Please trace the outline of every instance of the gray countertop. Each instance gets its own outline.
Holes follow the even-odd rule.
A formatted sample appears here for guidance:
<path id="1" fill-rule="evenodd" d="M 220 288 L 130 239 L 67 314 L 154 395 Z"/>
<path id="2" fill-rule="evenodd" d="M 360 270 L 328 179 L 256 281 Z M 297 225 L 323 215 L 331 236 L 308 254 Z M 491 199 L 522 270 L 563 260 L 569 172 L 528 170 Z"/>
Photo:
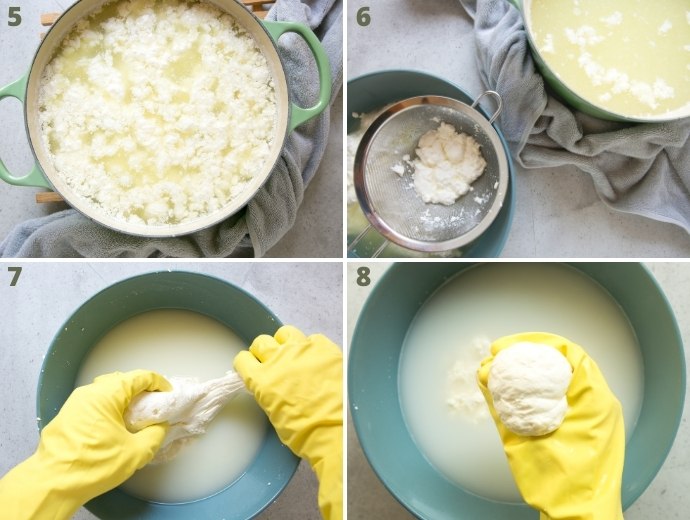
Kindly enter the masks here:
<path id="1" fill-rule="evenodd" d="M 690 478 L 690 425 L 687 418 L 690 410 L 690 401 L 686 395 L 684 414 L 675 442 L 663 466 L 651 484 L 638 500 L 625 513 L 625 520 L 648 520 L 654 518 L 676 519 L 685 518 L 690 507 L 690 495 L 686 492 Z M 411 520 L 415 517 L 397 502 L 378 479 L 367 462 L 357 438 L 351 419 L 348 413 L 347 444 L 347 459 L 348 519 L 361 520 L 375 518 L 379 520 Z M 686 341 L 690 336 L 690 302 L 687 297 L 690 290 L 690 263 L 646 263 L 664 292 L 674 311 L 681 335 Z M 362 306 L 375 284 L 388 267 L 389 263 L 376 263 L 350 262 L 347 267 L 347 320 L 348 341 L 350 341 Z M 356 282 L 358 268 L 365 265 L 372 269 L 369 276 L 373 283 L 367 287 L 359 287 Z M 686 372 L 689 365 L 690 357 L 686 352 Z"/>
<path id="2" fill-rule="evenodd" d="M 326 150 L 318 170 L 307 188 L 293 228 L 272 248 L 267 252 L 266 257 L 342 258 L 343 224 L 342 211 L 333 209 L 342 207 L 343 186 L 342 175 L 342 116 L 343 94 L 341 90 L 334 102 L 331 112 L 330 132 Z M 8 27 L 7 2 L 0 11 L 0 86 L 4 86 L 22 76 L 28 69 L 40 41 L 39 34 L 48 30 L 40 25 L 40 14 L 65 11 L 75 0 L 45 0 L 40 2 L 16 1 L 9 4 L 20 6 L 21 24 L 15 27 Z M 21 176 L 33 166 L 32 156 L 25 133 L 22 107 L 15 99 L 9 98 L 0 102 L 0 158 L 11 171 Z M 28 219 L 44 216 L 67 207 L 64 203 L 35 203 L 35 193 L 42 190 L 35 188 L 17 187 L 0 181 L 0 241 L 4 238 L 14 226 Z"/>
<path id="3" fill-rule="evenodd" d="M 513 223 L 502 257 L 638 257 L 690 257 L 690 238 L 685 231 L 673 225 L 613 211 L 598 198 L 589 175 L 571 168 L 528 170 L 516 166 L 515 177 L 516 202 Z M 411 69 L 430 73 L 456 84 L 476 98 L 484 90 L 477 71 L 471 21 L 457 0 L 437 0 L 430 2 L 423 0 L 379 0 L 375 2 L 348 2 L 347 24 L 347 78 L 351 79 L 367 73 L 389 69 Z M 356 11 L 368 5 L 371 24 L 363 27 L 356 23 Z M 493 108 L 487 104 L 487 111 L 492 112 Z"/>
<path id="4" fill-rule="evenodd" d="M 249 292 L 274 312 L 283 323 L 295 325 L 307 334 L 323 333 L 340 345 L 343 338 L 342 309 L 342 267 L 340 263 L 271 263 L 267 262 L 229 263 L 207 262 L 203 263 L 101 262 L 31 262 L 14 261 L 0 263 L 0 294 L 5 312 L 0 320 L 0 448 L 0 475 L 4 475 L 7 471 L 34 452 L 38 439 L 36 420 L 36 388 L 43 358 L 56 332 L 71 314 L 87 299 L 117 281 L 142 273 L 160 270 L 183 270 L 204 273 L 229 281 Z M 316 520 L 321 518 L 317 505 L 317 480 L 307 463 L 303 462 L 283 493 L 258 518 L 265 520 Z M 12 274 L 6 267 L 21 266 L 22 270 L 16 285 L 11 287 Z M 97 518 L 83 509 L 73 518 L 80 520 L 88 520 Z"/>

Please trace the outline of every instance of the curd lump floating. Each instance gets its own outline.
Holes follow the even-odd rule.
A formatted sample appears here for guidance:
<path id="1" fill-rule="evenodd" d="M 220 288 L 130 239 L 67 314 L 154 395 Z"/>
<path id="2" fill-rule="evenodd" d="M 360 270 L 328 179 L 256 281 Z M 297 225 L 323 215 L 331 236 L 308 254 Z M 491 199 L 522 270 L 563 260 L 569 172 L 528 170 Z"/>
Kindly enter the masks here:
<path id="1" fill-rule="evenodd" d="M 132 223 L 152 225 L 171 225 L 191 221 L 222 209 L 243 191 L 250 180 L 265 168 L 276 125 L 276 95 L 268 64 L 253 38 L 229 15 L 208 3 L 177 0 L 130 0 L 113 2 L 76 24 L 43 72 L 39 95 L 39 118 L 43 142 L 57 173 L 75 193 L 112 217 Z"/>
<path id="2" fill-rule="evenodd" d="M 573 91 L 591 103 L 612 112 L 632 117 L 666 116 L 687 115 L 690 110 L 690 4 L 685 0 L 660 0 L 653 2 L 646 0 L 568 0 L 560 2 L 549 0 L 533 0 L 530 12 L 531 27 L 536 45 L 541 56 L 557 77 Z"/>

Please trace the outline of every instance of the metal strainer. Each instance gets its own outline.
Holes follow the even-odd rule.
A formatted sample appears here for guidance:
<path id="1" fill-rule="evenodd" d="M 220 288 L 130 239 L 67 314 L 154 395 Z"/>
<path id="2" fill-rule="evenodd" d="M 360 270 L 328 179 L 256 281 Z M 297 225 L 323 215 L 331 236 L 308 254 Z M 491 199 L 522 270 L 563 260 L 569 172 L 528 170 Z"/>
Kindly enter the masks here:
<path id="1" fill-rule="evenodd" d="M 485 91 L 471 106 L 451 98 L 439 96 L 420 96 L 406 99 L 393 104 L 374 121 L 363 136 L 356 153 L 353 172 L 355 189 L 360 206 L 370 225 L 356 237 L 348 247 L 348 251 L 352 250 L 372 226 L 387 239 L 372 256 L 377 257 L 389 241 L 409 249 L 421 252 L 438 252 L 452 250 L 468 244 L 478 237 L 488 228 L 500 211 L 508 188 L 508 162 L 500 139 L 491 124 L 500 113 L 502 106 L 500 95 L 493 91 Z M 414 189 L 412 167 L 403 158 L 413 159 L 419 138 L 428 131 L 437 128 L 441 122 L 452 125 L 457 132 L 470 135 L 478 142 L 487 165 L 483 173 L 472 185 L 471 191 L 460 197 L 453 205 L 425 204 Z M 492 95 L 498 102 L 496 111 L 489 121 L 475 107 L 485 95 Z M 394 168 L 406 170 L 402 176 L 395 172 Z"/>

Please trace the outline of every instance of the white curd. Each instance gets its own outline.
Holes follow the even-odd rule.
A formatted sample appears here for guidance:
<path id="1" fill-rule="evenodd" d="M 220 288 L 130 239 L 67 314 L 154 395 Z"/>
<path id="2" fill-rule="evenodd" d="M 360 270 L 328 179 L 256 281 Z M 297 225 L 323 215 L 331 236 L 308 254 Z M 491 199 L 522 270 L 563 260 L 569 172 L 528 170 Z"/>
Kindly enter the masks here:
<path id="1" fill-rule="evenodd" d="M 104 8 L 82 21 L 70 32 L 42 74 L 39 96 L 39 117 L 43 142 L 57 173 L 77 195 L 105 214 L 126 222 L 153 225 L 170 225 L 186 222 L 220 211 L 239 195 L 255 176 L 264 170 L 276 126 L 276 97 L 268 64 L 253 38 L 230 16 L 209 3 L 180 0 L 122 0 L 107 4 Z"/>
<path id="2" fill-rule="evenodd" d="M 531 4 L 530 21 L 536 45 L 547 64 L 569 88 L 593 104 L 623 115 L 639 117 L 686 114 L 690 109 L 690 6 L 686 0 L 659 0 L 652 2 L 645 0 L 565 0 L 557 3 L 552 0 L 533 0 Z"/>

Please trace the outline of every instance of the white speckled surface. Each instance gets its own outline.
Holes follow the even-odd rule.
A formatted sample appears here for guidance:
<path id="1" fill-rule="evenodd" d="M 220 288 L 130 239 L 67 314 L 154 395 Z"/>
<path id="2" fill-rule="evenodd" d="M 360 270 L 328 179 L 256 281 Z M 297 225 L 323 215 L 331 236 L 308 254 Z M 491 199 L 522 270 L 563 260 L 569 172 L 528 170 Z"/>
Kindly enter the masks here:
<path id="1" fill-rule="evenodd" d="M 529 170 L 518 168 L 515 172 L 516 203 L 514 219 L 508 240 L 502 253 L 503 257 L 627 257 L 638 258 L 690 256 L 690 237 L 678 227 L 633 215 L 614 212 L 598 198 L 589 175 L 570 168 Z M 367 73 L 389 69 L 413 69 L 436 75 L 456 84 L 475 97 L 483 91 L 475 61 L 474 39 L 469 18 L 457 0 L 437 0 L 430 2 L 423 0 L 379 0 L 375 2 L 348 2 L 348 44 L 347 78 L 351 79 Z M 356 23 L 356 12 L 362 6 L 370 6 L 371 24 L 363 28 Z M 493 106 L 488 103 L 487 110 L 492 113 Z"/>
<path id="2" fill-rule="evenodd" d="M 43 357 L 59 327 L 85 300 L 115 282 L 141 273 L 167 269 L 200 272 L 224 279 L 246 290 L 273 311 L 283 323 L 293 324 L 308 334 L 322 332 L 339 344 L 342 340 L 342 263 L 271 263 L 265 262 L 243 263 L 179 263 L 117 263 L 0 261 L 0 296 L 5 312 L 0 320 L 0 450 L 0 475 L 4 475 L 9 469 L 29 456 L 34 450 L 38 440 L 35 406 L 36 387 Z M 302 461 L 298 471 L 277 501 L 256 518 L 264 520 L 316 520 L 321 518 L 316 501 L 317 481 L 310 467 Z M 10 266 L 22 266 L 22 271 L 16 287 L 9 287 L 13 274 L 6 269 Z M 79 520 L 91 520 L 97 518 L 83 509 L 73 518 Z"/>
<path id="3" fill-rule="evenodd" d="M 341 207 L 343 190 L 342 175 L 342 115 L 343 95 L 342 90 L 335 100 L 331 113 L 329 141 L 319 168 L 307 189 L 294 226 L 265 256 L 274 257 L 338 258 L 342 256 L 342 211 L 332 209 Z M 0 12 L 0 86 L 4 86 L 19 78 L 28 70 L 40 41 L 39 34 L 48 30 L 40 25 L 40 13 L 65 11 L 75 0 L 43 0 L 39 2 L 20 1 L 8 3 L 19 7 L 23 22 L 17 27 L 7 27 L 7 2 L 3 2 Z M 32 156 L 24 129 L 23 111 L 19 102 L 11 97 L 0 101 L 0 158 L 14 175 L 24 175 L 33 165 Z M 68 207 L 63 203 L 36 204 L 34 194 L 40 189 L 12 186 L 0 180 L 0 241 L 16 225 L 28 219 L 43 216 Z"/>
<path id="4" fill-rule="evenodd" d="M 676 439 L 667 459 L 651 485 L 643 494 L 625 513 L 625 520 L 676 519 L 687 518 L 690 507 L 690 495 L 686 492 L 690 478 L 690 424 L 687 418 L 690 407 L 689 399 L 686 394 L 684 413 Z M 362 520 L 374 518 L 378 520 L 411 520 L 415 517 L 398 503 L 377 478 L 365 458 L 356 436 L 354 428 L 348 413 L 347 446 L 348 515 L 349 520 Z M 644 264 L 650 269 L 666 296 L 675 314 L 681 335 L 686 343 L 686 371 L 690 368 L 687 342 L 690 337 L 690 302 L 687 297 L 690 292 L 690 263 L 674 263 L 662 262 Z M 374 284 L 362 289 L 356 283 L 357 269 L 365 265 L 371 269 L 370 277 L 375 283 L 391 263 L 373 263 L 351 262 L 347 266 L 347 322 L 348 342 L 352 336 L 359 313 Z"/>

